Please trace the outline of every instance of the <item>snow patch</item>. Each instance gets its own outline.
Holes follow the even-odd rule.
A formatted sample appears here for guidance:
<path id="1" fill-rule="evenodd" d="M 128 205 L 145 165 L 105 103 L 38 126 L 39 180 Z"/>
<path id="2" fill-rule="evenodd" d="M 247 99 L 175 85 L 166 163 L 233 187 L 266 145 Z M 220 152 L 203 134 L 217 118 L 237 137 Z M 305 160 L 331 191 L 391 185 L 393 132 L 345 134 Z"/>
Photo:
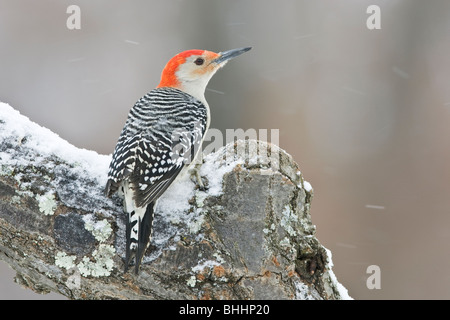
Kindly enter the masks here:
<path id="1" fill-rule="evenodd" d="M 323 248 L 326 250 L 328 263 L 326 267 L 326 269 L 328 273 L 333 284 L 334 284 L 338 291 L 341 298 L 341 299 L 346 300 L 353 300 L 353 298 L 349 295 L 348 291 L 337 279 L 337 278 L 332 270 L 332 268 L 334 265 L 332 261 L 332 254 L 330 250 L 326 248 Z"/>
<path id="2" fill-rule="evenodd" d="M 210 154 L 205 157 L 205 162 L 202 166 L 200 170 L 200 175 L 207 178 L 209 183 L 207 192 L 208 196 L 218 196 L 222 194 L 222 188 L 223 176 L 228 173 L 232 171 L 238 164 L 242 164 L 245 162 L 242 160 L 228 160 L 224 159 L 224 154 L 226 151 L 226 146 L 216 152 Z"/>
<path id="3" fill-rule="evenodd" d="M 313 189 L 311 184 L 307 181 L 303 181 L 303 187 L 306 192 L 311 192 L 312 190 Z"/>
<path id="4" fill-rule="evenodd" d="M 207 260 L 202 262 L 201 262 L 196 266 L 191 268 L 192 271 L 196 273 L 200 273 L 206 268 L 210 270 L 211 270 L 215 267 L 213 266 L 221 266 L 219 265 L 221 264 L 216 261 L 212 260 Z"/>
<path id="5" fill-rule="evenodd" d="M 8 104 L 0 102 L 0 136 L 4 139 L 11 137 L 16 138 L 8 142 L 19 146 L 24 146 L 35 151 L 38 156 L 34 161 L 42 164 L 49 155 L 55 156 L 68 162 L 77 164 L 79 169 L 88 171 L 89 176 L 95 178 L 100 185 L 105 185 L 107 180 L 107 170 L 112 156 L 100 155 L 94 151 L 77 148 L 50 130 L 39 125 L 31 121 L 27 117 L 22 115 Z M 2 165 L 25 166 L 29 164 L 29 159 L 12 158 L 1 152 Z"/>
<path id="6" fill-rule="evenodd" d="M 309 287 L 305 284 L 299 280 L 295 280 L 294 283 L 295 289 L 295 299 L 298 300 L 321 300 L 321 298 L 318 292 L 314 289 Z"/>
<path id="7" fill-rule="evenodd" d="M 40 210 L 46 214 L 51 214 L 55 204 L 49 193 L 53 192 L 66 205 L 78 209 L 89 211 L 93 209 L 108 216 L 109 212 L 103 210 L 104 205 L 111 207 L 112 201 L 104 196 L 102 186 L 106 185 L 108 168 L 112 156 L 100 155 L 93 151 L 77 148 L 51 131 L 31 121 L 7 104 L 0 102 L 0 151 L 0 175 L 13 175 L 19 185 L 23 195 L 35 196 L 39 203 Z M 38 195 L 33 194 L 30 190 L 29 185 L 22 172 L 39 176 L 47 185 L 42 186 Z M 56 179 L 42 175 L 36 168 L 42 168 L 51 173 L 55 173 Z M 43 193 L 46 198 L 41 198 Z"/>

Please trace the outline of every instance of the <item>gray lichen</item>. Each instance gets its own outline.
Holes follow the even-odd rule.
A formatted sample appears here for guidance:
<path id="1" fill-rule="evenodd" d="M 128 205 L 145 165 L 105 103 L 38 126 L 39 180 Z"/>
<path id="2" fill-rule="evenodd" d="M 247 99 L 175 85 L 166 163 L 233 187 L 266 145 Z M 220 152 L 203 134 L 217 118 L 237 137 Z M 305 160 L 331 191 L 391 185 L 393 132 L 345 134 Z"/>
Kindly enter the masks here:
<path id="1" fill-rule="evenodd" d="M 37 195 L 36 198 L 39 204 L 39 211 L 43 213 L 45 215 L 53 215 L 55 211 L 57 205 L 54 194 L 51 192 L 47 192 L 46 194 L 42 195 Z"/>
<path id="2" fill-rule="evenodd" d="M 63 268 L 67 270 L 74 268 L 75 266 L 74 261 L 75 263 L 76 257 L 75 255 L 67 255 L 67 253 L 62 251 L 58 251 L 56 254 L 55 259 L 55 265 L 61 268 Z"/>
<path id="3" fill-rule="evenodd" d="M 113 246 L 104 244 L 100 244 L 98 249 L 94 250 L 93 254 L 91 259 L 85 256 L 77 266 L 78 270 L 79 270 L 81 275 L 86 277 L 89 276 L 96 277 L 109 276 L 114 267 L 114 262 L 113 258 L 116 252 Z"/>
<path id="4" fill-rule="evenodd" d="M 103 219 L 99 221 L 94 221 L 92 217 L 92 215 L 86 215 L 82 218 L 85 222 L 85 226 L 86 230 L 90 231 L 97 241 L 102 242 L 106 241 L 111 235 L 113 230 L 112 229 L 110 224 L 107 219 Z"/>

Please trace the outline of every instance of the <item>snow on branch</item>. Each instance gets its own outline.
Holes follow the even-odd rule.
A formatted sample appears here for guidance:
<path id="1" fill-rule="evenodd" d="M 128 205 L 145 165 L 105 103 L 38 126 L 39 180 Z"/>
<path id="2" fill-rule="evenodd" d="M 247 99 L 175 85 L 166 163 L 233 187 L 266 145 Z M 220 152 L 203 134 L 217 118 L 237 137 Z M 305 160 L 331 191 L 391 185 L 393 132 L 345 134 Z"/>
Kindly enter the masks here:
<path id="1" fill-rule="evenodd" d="M 208 182 L 209 190 L 200 192 L 188 177 L 171 186 L 157 204 L 154 228 L 154 235 L 139 274 L 123 273 L 125 234 L 124 216 L 120 198 L 106 198 L 103 193 L 110 157 L 75 147 L 51 131 L 32 122 L 8 105 L 0 102 L 0 259 L 4 260 L 17 272 L 16 281 L 40 293 L 53 291 L 74 299 L 101 299 L 105 298 L 132 299 L 348 299 L 347 291 L 336 279 L 332 271 L 331 253 L 321 245 L 315 236 L 315 227 L 310 220 L 310 206 L 313 191 L 310 184 L 305 181 L 292 157 L 274 145 L 254 140 L 234 142 L 205 157 L 200 173 Z M 264 157 L 260 150 L 266 150 L 272 155 L 277 155 L 277 166 L 273 169 L 274 157 Z M 247 150 L 244 156 L 236 150 Z"/>

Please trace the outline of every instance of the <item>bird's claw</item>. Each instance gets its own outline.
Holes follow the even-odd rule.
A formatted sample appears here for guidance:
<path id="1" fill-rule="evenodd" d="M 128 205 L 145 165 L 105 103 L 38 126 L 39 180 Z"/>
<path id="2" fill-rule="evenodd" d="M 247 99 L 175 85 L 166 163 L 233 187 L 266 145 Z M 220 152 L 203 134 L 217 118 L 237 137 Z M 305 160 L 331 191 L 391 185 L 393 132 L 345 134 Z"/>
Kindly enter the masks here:
<path id="1" fill-rule="evenodd" d="M 208 190 L 208 185 L 209 183 L 207 178 L 200 175 L 199 168 L 196 166 L 195 168 L 190 170 L 191 178 L 191 180 L 195 183 L 197 187 L 200 191 L 204 191 Z"/>

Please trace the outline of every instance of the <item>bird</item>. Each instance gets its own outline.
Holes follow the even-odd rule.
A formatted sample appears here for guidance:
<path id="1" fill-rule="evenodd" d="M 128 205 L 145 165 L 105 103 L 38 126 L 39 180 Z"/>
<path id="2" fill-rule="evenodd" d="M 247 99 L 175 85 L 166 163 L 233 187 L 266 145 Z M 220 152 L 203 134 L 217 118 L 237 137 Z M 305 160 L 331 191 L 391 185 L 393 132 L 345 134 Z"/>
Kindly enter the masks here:
<path id="1" fill-rule="evenodd" d="M 211 121 L 210 109 L 204 95 L 207 84 L 214 74 L 230 60 L 250 50 L 250 46 L 216 53 L 211 51 L 194 49 L 181 52 L 170 59 L 163 69 L 159 85 L 139 99 L 130 110 L 115 147 L 109 167 L 105 193 L 108 198 L 117 192 L 123 200 L 123 206 L 126 217 L 126 247 L 124 272 L 128 271 L 134 257 L 135 274 L 138 274 L 143 257 L 150 243 L 153 229 L 154 212 L 158 199 L 177 178 L 181 177 L 196 160 L 204 138 Z M 197 169 L 196 177 L 199 185 L 203 185 Z"/>

